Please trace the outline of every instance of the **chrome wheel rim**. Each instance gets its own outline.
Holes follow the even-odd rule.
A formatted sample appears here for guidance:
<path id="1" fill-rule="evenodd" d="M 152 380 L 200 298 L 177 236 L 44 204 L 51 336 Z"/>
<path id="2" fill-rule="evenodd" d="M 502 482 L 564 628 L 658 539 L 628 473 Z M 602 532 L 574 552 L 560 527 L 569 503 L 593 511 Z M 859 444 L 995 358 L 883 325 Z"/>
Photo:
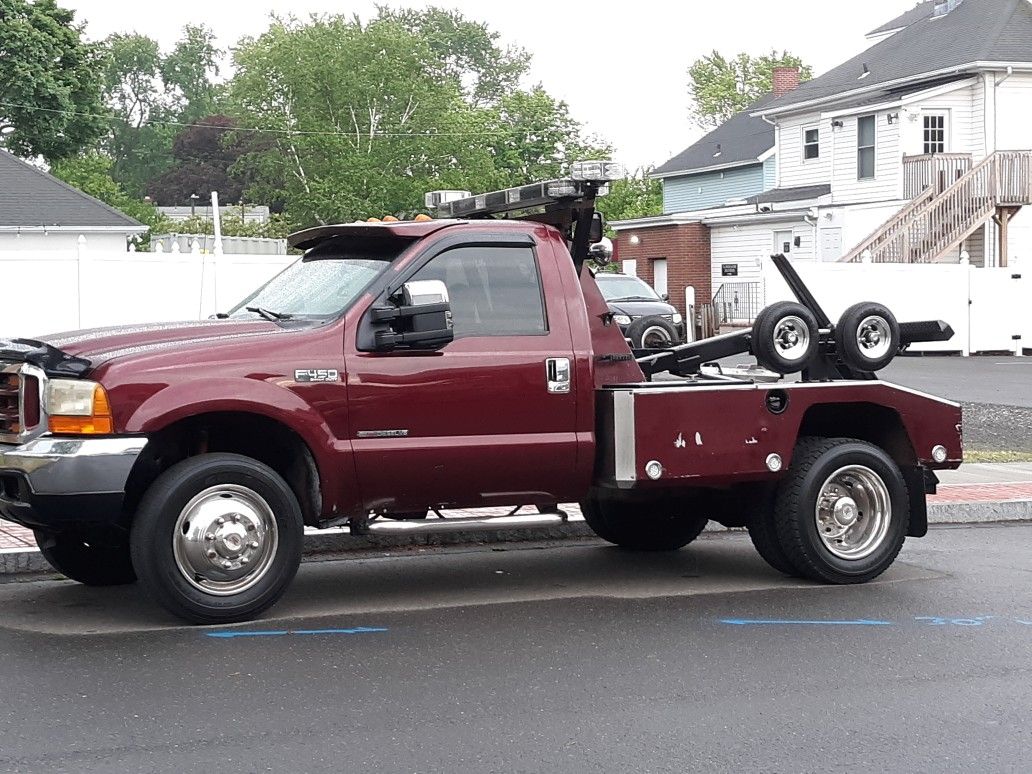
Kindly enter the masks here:
<path id="1" fill-rule="evenodd" d="M 856 340 L 859 350 L 864 357 L 873 361 L 884 357 L 889 351 L 891 343 L 891 333 L 888 323 L 883 317 L 873 315 L 865 318 L 858 327 L 856 334 Z"/>
<path id="2" fill-rule="evenodd" d="M 654 326 L 646 329 L 642 335 L 642 343 L 644 349 L 659 349 L 664 348 L 670 345 L 671 340 L 666 330 L 658 326 Z"/>
<path id="3" fill-rule="evenodd" d="M 231 484 L 221 484 L 202 491 L 189 501 L 178 517 L 173 536 L 173 552 L 178 570 L 191 585 L 206 593 L 218 596 L 238 594 L 256 585 L 270 570 L 278 545 L 278 530 L 274 513 L 264 498 L 249 488 Z"/>
<path id="4" fill-rule="evenodd" d="M 891 521 L 891 501 L 888 488 L 881 477 L 867 466 L 851 465 L 839 469 L 826 479 L 819 492 L 815 512 L 817 532 L 825 548 L 836 557 L 846 560 L 860 560 L 874 553 L 882 544 L 888 533 Z"/>
<path id="5" fill-rule="evenodd" d="M 791 315 L 780 319 L 774 329 L 773 336 L 773 342 L 775 349 L 781 357 L 790 362 L 795 362 L 801 360 L 809 350 L 810 342 L 810 329 L 804 320 L 797 316 Z"/>

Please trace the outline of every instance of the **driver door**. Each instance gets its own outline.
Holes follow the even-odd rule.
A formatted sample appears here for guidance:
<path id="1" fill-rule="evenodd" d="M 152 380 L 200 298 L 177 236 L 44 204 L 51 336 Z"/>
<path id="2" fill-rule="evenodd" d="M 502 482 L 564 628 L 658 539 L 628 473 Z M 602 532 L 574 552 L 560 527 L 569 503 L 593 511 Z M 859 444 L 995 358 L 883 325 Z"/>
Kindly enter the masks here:
<path id="1" fill-rule="evenodd" d="M 571 377 L 557 387 L 555 380 L 557 364 L 572 373 L 573 345 L 560 279 L 551 246 L 518 234 L 476 244 L 462 243 L 440 249 L 404 280 L 442 280 L 449 289 L 456 339 L 439 351 L 347 352 L 346 357 L 352 443 L 364 506 L 369 509 L 408 512 L 433 507 L 461 507 L 562 502 L 576 495 L 574 488 L 577 453 L 576 412 L 577 389 Z"/>

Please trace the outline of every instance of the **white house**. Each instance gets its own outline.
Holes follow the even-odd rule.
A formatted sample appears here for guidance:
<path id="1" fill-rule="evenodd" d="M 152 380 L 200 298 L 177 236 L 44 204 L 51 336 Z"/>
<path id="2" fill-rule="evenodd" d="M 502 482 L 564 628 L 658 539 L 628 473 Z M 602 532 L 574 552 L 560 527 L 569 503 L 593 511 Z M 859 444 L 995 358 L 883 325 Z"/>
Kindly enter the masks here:
<path id="1" fill-rule="evenodd" d="M 650 244 L 663 251 L 662 259 L 709 264 L 714 293 L 732 277 L 737 284 L 758 280 L 761 258 L 780 251 L 798 260 L 921 263 L 957 263 L 964 254 L 974 266 L 1032 266 L 1032 145 L 1032 0 L 927 0 L 868 35 L 873 45 L 856 57 L 774 99 L 764 99 L 748 114 L 774 126 L 773 185 L 762 193 L 702 209 L 666 212 L 660 217 L 615 223 L 621 255 L 648 260 Z M 709 250 L 683 256 L 669 255 L 674 240 L 654 238 L 673 228 L 698 228 L 709 228 Z"/>
<path id="2" fill-rule="evenodd" d="M 90 249 L 127 251 L 128 239 L 146 232 L 148 227 L 100 201 L 0 149 L 0 251 L 24 251 L 45 252 L 75 250 L 80 241 L 80 236 L 85 237 Z"/>

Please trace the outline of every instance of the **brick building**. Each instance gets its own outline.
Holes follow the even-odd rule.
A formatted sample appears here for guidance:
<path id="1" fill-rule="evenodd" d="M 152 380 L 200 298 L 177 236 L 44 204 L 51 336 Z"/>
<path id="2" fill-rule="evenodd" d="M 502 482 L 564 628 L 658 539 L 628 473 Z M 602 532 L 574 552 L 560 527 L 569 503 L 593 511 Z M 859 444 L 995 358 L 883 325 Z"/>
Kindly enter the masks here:
<path id="1" fill-rule="evenodd" d="M 622 262 L 625 273 L 634 273 L 662 293 L 668 293 L 672 304 L 688 319 L 685 289 L 691 287 L 695 292 L 696 303 L 707 303 L 712 296 L 710 273 L 710 233 L 708 227 L 700 223 L 664 225 L 619 232 L 617 242 L 617 258 Z M 657 278 L 657 265 L 660 261 L 659 269 Z"/>

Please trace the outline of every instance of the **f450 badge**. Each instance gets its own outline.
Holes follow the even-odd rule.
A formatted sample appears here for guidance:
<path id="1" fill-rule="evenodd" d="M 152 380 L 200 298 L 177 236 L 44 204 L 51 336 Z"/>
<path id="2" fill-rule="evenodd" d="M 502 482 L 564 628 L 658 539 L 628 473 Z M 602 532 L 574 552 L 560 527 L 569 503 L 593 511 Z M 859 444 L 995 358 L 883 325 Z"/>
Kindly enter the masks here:
<path id="1" fill-rule="evenodd" d="M 339 371 L 336 369 L 296 369 L 294 373 L 294 381 L 298 383 L 331 382 L 339 381 Z"/>

